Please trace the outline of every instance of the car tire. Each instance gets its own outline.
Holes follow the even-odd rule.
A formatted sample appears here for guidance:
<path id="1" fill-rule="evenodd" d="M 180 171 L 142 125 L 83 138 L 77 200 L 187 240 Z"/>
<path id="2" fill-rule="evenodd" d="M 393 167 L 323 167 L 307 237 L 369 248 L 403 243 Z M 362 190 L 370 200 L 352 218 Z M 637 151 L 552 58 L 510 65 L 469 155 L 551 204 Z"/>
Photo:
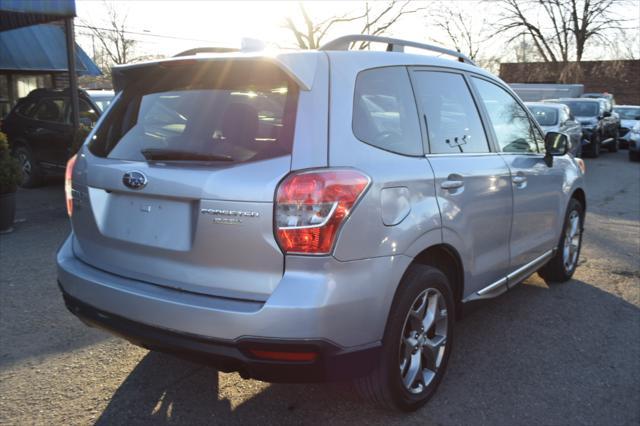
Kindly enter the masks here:
<path id="1" fill-rule="evenodd" d="M 600 136 L 597 132 L 592 135 L 590 140 L 589 149 L 585 152 L 585 156 L 587 156 L 591 158 L 598 158 L 600 154 Z"/>
<path id="2" fill-rule="evenodd" d="M 41 171 L 30 149 L 24 145 L 20 145 L 15 148 L 14 154 L 20 164 L 22 175 L 22 180 L 19 186 L 26 188 L 33 188 L 39 186 L 42 180 L 42 176 Z"/>
<path id="3" fill-rule="evenodd" d="M 579 259 L 581 249 L 584 220 L 584 209 L 581 203 L 577 199 L 572 198 L 569 203 L 565 217 L 564 223 L 560 240 L 558 244 L 556 252 L 549 262 L 538 271 L 539 275 L 547 282 L 565 282 L 571 279 L 576 269 Z"/>
<path id="4" fill-rule="evenodd" d="M 619 132 L 617 129 L 616 132 L 614 136 L 613 141 L 609 146 L 608 148 L 609 152 L 618 152 L 619 148 Z"/>
<path id="5" fill-rule="evenodd" d="M 355 386 L 361 396 L 380 407 L 392 410 L 413 411 L 423 406 L 435 392 L 445 373 L 453 342 L 453 325 L 455 318 L 455 308 L 452 292 L 447 278 L 439 269 L 422 265 L 412 265 L 407 271 L 399 286 L 390 311 L 385 330 L 380 360 L 375 368 L 370 374 L 355 381 Z"/>
<path id="6" fill-rule="evenodd" d="M 635 151 L 629 150 L 628 153 L 629 160 L 633 162 L 637 162 L 640 161 L 640 155 L 638 151 Z"/>

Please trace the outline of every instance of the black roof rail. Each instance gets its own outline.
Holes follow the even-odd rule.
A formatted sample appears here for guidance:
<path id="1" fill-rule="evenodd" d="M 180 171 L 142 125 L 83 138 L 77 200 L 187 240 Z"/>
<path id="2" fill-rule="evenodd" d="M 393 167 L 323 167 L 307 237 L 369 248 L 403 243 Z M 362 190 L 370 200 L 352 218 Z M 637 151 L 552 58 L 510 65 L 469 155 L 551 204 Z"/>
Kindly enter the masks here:
<path id="1" fill-rule="evenodd" d="M 404 52 L 404 47 L 412 47 L 444 54 L 455 57 L 460 62 L 476 66 L 476 63 L 460 52 L 433 45 L 405 40 L 386 37 L 359 34 L 357 35 L 349 35 L 340 37 L 325 44 L 318 49 L 325 51 L 338 50 L 349 50 L 350 45 L 355 42 L 371 42 L 387 44 L 387 51 L 392 52 Z"/>
<path id="2" fill-rule="evenodd" d="M 223 53 L 238 52 L 241 50 L 237 48 L 225 47 L 197 47 L 199 48 L 194 48 L 181 52 L 177 54 L 173 55 L 173 57 L 178 57 L 195 55 L 199 53 Z"/>

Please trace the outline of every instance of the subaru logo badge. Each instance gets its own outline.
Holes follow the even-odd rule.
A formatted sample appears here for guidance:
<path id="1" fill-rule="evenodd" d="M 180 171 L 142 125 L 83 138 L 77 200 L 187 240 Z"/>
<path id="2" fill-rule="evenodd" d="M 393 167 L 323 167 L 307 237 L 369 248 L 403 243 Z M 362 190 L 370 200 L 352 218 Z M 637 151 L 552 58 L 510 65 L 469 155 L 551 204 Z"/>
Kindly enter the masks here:
<path id="1" fill-rule="evenodd" d="M 137 171 L 130 171 L 125 173 L 122 180 L 124 185 L 132 189 L 136 190 L 141 189 L 145 187 L 147 183 L 147 179 L 145 175 L 141 172 Z"/>

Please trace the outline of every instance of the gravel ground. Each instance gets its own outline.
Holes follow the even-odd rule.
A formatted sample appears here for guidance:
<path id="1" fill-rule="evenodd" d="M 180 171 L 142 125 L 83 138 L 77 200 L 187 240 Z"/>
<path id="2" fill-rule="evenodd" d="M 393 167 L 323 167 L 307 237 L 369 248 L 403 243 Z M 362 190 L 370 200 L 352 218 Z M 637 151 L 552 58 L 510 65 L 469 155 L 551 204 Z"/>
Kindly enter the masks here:
<path id="1" fill-rule="evenodd" d="M 446 377 L 436 395 L 424 409 L 406 416 L 373 409 L 358 399 L 350 385 L 275 385 L 242 379 L 236 374 L 225 374 L 164 355 L 140 349 L 100 331 L 86 327 L 65 310 L 55 282 L 54 253 L 69 231 L 60 181 L 35 190 L 18 192 L 18 218 L 23 220 L 12 234 L 0 236 L 0 424 L 290 424 L 342 423 L 448 425 L 474 424 L 507 425 L 565 425 L 570 424 L 639 425 L 640 417 L 640 165 L 627 162 L 625 151 L 588 161 L 588 215 L 581 265 L 570 283 L 548 287 L 536 275 L 501 297 L 472 306 L 456 327 L 456 345 Z"/>

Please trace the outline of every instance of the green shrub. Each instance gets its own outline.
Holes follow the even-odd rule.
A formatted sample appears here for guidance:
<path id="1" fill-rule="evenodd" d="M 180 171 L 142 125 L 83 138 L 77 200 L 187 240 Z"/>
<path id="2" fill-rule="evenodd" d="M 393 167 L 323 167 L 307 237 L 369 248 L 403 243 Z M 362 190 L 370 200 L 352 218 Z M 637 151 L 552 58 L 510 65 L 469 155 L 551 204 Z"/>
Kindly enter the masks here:
<path id="1" fill-rule="evenodd" d="M 0 131 L 0 194 L 15 192 L 19 183 L 21 182 L 22 176 L 19 163 L 11 154 L 6 135 Z"/>

